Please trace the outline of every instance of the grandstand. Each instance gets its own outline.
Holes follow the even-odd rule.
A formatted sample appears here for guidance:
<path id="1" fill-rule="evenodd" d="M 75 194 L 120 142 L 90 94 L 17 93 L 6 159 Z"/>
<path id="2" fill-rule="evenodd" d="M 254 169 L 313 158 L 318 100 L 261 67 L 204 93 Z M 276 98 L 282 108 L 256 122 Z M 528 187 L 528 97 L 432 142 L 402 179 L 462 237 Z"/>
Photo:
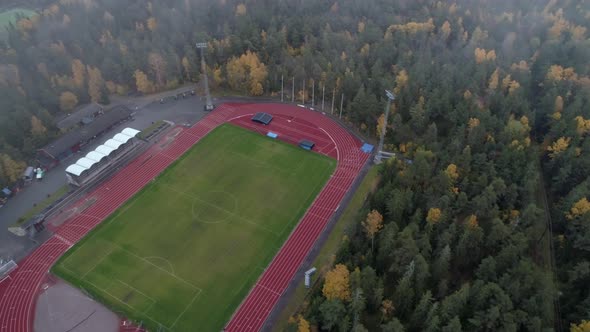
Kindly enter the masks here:
<path id="1" fill-rule="evenodd" d="M 105 112 L 99 111 L 95 108 L 84 108 L 83 117 L 76 115 L 75 120 L 67 119 L 70 123 L 66 124 L 62 123 L 65 128 L 71 128 L 65 134 L 38 150 L 36 156 L 37 161 L 44 169 L 50 169 L 56 166 L 68 158 L 73 154 L 77 153 L 85 146 L 119 124 L 132 118 L 132 111 L 126 107 L 122 106 L 116 106 Z"/>
<path id="2" fill-rule="evenodd" d="M 80 187 L 99 174 L 109 169 L 110 165 L 121 156 L 132 150 L 135 145 L 137 135 L 141 132 L 132 128 L 125 128 L 103 144 L 99 146 L 85 156 L 79 159 L 73 164 L 66 169 L 66 176 L 69 184 Z"/>

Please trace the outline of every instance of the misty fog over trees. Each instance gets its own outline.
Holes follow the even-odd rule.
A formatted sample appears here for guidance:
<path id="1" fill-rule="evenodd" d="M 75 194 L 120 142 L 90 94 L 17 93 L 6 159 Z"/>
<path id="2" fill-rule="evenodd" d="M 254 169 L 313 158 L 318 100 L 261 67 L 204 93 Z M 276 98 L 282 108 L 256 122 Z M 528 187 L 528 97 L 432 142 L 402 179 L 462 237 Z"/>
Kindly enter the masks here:
<path id="1" fill-rule="evenodd" d="M 10 184 L 19 177 L 26 162 L 32 162 L 35 150 L 59 134 L 52 120 L 88 102 L 109 103 L 109 96 L 162 91 L 200 80 L 199 57 L 193 43 L 208 41 L 206 56 L 212 90 L 252 96 L 278 96 L 283 75 L 289 95 L 294 76 L 296 100 L 310 100 L 314 82 L 316 104 L 324 87 L 327 101 L 345 94 L 343 116 L 357 131 L 374 138 L 385 106 L 384 89 L 392 89 L 397 96 L 389 120 L 385 147 L 411 160 L 391 159 L 382 166 L 380 183 L 359 215 L 358 224 L 347 232 L 330 271 L 323 271 L 321 280 L 288 328 L 305 332 L 311 325 L 326 331 L 537 331 L 578 325 L 581 332 L 590 330 L 590 31 L 590 3 L 586 1 L 554 0 L 532 1 L 484 0 L 431 1 L 427 0 L 128 0 L 24 1 L 39 13 L 10 26 L 0 44 L 0 185 Z M 552 232 L 548 230 L 548 217 L 552 222 Z"/>

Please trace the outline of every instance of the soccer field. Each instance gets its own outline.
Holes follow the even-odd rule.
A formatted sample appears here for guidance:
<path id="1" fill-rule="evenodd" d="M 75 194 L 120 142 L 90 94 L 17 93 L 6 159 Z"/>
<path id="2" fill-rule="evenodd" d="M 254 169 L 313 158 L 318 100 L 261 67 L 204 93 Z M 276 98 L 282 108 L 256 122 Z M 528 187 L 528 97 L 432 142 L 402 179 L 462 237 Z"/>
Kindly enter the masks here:
<path id="1" fill-rule="evenodd" d="M 172 331 L 220 331 L 329 178 L 336 166 L 335 160 L 260 135 L 226 123 L 212 131 L 154 181 L 147 186 L 64 255 L 53 268 L 54 273 L 75 285 L 82 288 L 117 312 L 144 323 L 152 332 L 161 328 Z"/>

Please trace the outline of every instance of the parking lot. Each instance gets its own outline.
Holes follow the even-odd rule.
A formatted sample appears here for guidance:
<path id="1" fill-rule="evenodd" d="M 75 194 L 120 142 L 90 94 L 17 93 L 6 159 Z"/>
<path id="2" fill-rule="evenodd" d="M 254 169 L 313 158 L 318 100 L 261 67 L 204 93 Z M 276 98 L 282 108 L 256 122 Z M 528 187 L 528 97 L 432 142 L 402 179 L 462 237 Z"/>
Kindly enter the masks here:
<path id="1" fill-rule="evenodd" d="M 35 247 L 35 242 L 25 237 L 18 237 L 6 229 L 37 203 L 41 201 L 64 185 L 66 181 L 65 168 L 87 153 L 124 128 L 129 127 L 141 130 L 148 127 L 153 123 L 160 120 L 167 120 L 179 124 L 193 124 L 203 117 L 207 113 L 203 110 L 204 104 L 204 97 L 190 94 L 191 88 L 184 88 L 168 93 L 161 93 L 155 96 L 149 96 L 117 98 L 107 107 L 112 107 L 116 105 L 125 105 L 134 111 L 133 119 L 113 128 L 90 144 L 86 146 L 78 153 L 68 158 L 61 164 L 46 173 L 44 179 L 40 182 L 33 181 L 29 186 L 7 201 L 5 206 L 0 209 L 0 257 L 11 258 L 18 260 L 25 257 L 27 253 Z M 175 100 L 174 96 L 185 91 L 189 92 L 184 98 L 180 94 Z"/>

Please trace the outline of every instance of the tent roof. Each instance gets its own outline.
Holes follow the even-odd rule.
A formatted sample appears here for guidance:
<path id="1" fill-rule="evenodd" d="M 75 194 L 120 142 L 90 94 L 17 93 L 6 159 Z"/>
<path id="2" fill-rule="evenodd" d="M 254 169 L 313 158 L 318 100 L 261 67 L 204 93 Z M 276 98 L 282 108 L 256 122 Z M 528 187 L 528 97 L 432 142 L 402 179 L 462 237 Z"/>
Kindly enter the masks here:
<path id="1" fill-rule="evenodd" d="M 66 172 L 72 174 L 76 176 L 78 176 L 87 169 L 77 164 L 73 164 L 66 168 Z"/>
<path id="2" fill-rule="evenodd" d="M 93 160 L 96 162 L 100 162 L 101 160 L 107 156 L 103 153 L 99 152 L 95 150 L 90 152 L 86 155 L 86 158 Z"/>
<path id="3" fill-rule="evenodd" d="M 96 147 L 95 151 L 99 153 L 101 153 L 108 156 L 111 153 L 116 149 L 113 148 L 105 145 L 101 145 L 97 147 Z"/>
<path id="4" fill-rule="evenodd" d="M 130 139 L 131 141 L 132 137 L 121 133 L 117 133 L 112 139 L 118 141 L 122 142 L 123 143 L 127 143 Z"/>
<path id="5" fill-rule="evenodd" d="M 93 160 L 85 157 L 81 157 L 76 163 L 76 164 L 86 168 L 87 169 L 91 168 L 91 167 L 97 162 Z"/>
<path id="6" fill-rule="evenodd" d="M 123 142 L 116 140 L 112 139 L 108 139 L 104 144 L 106 146 L 114 149 L 118 149 L 120 146 L 124 144 Z"/>
<path id="7" fill-rule="evenodd" d="M 131 137 L 135 137 L 136 135 L 140 133 L 140 131 L 132 128 L 127 127 L 121 131 L 121 133 Z"/>

